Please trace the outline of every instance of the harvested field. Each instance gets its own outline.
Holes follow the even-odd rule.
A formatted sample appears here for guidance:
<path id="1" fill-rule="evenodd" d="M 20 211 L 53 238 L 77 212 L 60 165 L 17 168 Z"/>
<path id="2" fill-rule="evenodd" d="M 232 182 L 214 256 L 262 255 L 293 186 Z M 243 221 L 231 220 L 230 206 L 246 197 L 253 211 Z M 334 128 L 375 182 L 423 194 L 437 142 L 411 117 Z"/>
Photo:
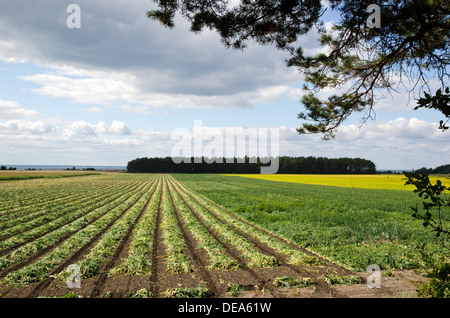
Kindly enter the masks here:
<path id="1" fill-rule="evenodd" d="M 73 294 L 86 298 L 111 297 L 115 298 L 140 297 L 166 298 L 171 297 L 265 297 L 269 298 L 304 297 L 328 298 L 357 297 L 415 297 L 414 282 L 423 278 L 412 271 L 399 271 L 390 276 L 382 276 L 382 288 L 371 289 L 365 283 L 369 273 L 356 273 L 345 267 L 300 246 L 243 218 L 194 191 L 170 175 L 139 175 L 111 174 L 47 180 L 46 179 L 9 182 L 1 189 L 0 218 L 0 296 L 15 298 L 56 297 Z M 326 279 L 331 276 L 352 279 L 352 285 L 329 284 Z"/>

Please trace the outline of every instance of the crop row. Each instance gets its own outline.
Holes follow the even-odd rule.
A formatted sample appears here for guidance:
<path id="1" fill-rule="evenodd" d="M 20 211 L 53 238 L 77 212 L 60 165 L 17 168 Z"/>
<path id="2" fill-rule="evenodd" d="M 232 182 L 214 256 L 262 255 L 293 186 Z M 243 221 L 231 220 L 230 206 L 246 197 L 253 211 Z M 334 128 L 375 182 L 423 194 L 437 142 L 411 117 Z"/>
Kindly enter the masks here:
<path id="1" fill-rule="evenodd" d="M 78 264 L 81 270 L 81 274 L 83 278 L 95 276 L 100 268 L 101 263 L 105 261 L 117 248 L 117 246 L 123 239 L 127 233 L 127 231 L 135 222 L 140 213 L 144 210 L 154 192 L 156 185 L 154 181 L 149 188 L 146 188 L 145 193 L 130 207 L 124 213 L 116 222 L 102 234 L 101 238 L 85 257 Z"/>
<path id="2" fill-rule="evenodd" d="M 301 246 L 305 249 L 350 269 L 364 272 L 369 264 L 377 264 L 382 268 L 418 268 L 421 258 L 416 247 L 418 242 L 427 244 L 427 249 L 432 253 L 438 252 L 440 247 L 431 233 L 426 231 L 419 220 L 411 218 L 411 207 L 421 203 L 412 192 L 372 189 L 364 189 L 298 184 L 219 175 L 180 175 L 172 175 L 190 191 L 200 194 L 246 220 Z"/>
<path id="3" fill-rule="evenodd" d="M 2 201 L 0 204 L 0 214 L 3 214 L 23 210 L 27 211 L 31 208 L 40 207 L 44 207 L 51 203 L 55 202 L 62 201 L 75 195 L 80 196 L 88 194 L 84 190 L 88 188 L 94 191 L 101 189 L 105 189 L 115 187 L 114 183 L 106 185 L 98 179 L 90 177 L 84 177 L 80 179 L 76 179 L 76 184 L 71 180 L 64 179 L 40 180 L 13 182 L 5 184 L 0 194 Z"/>
<path id="4" fill-rule="evenodd" d="M 163 190 L 161 206 L 161 218 L 162 216 L 161 225 L 162 237 L 164 241 L 166 250 L 166 266 L 168 271 L 175 273 L 188 273 L 193 271 L 192 265 L 189 257 L 186 253 L 187 247 L 182 233 L 177 221 L 175 210 L 170 198 L 167 186 L 167 182 L 165 179 Z"/>
<path id="5" fill-rule="evenodd" d="M 82 279 L 99 275 L 152 275 L 152 268 L 164 260 L 165 269 L 171 273 L 190 273 L 196 269 L 192 258 L 201 248 L 207 258 L 201 262 L 209 269 L 239 269 L 245 267 L 276 267 L 281 264 L 277 254 L 285 255 L 285 262 L 295 265 L 322 265 L 319 259 L 304 252 L 289 242 L 239 217 L 185 186 L 169 175 L 137 175 L 132 178 L 112 177 L 108 180 L 120 180 L 109 187 L 104 183 L 103 192 L 95 185 L 91 194 L 80 198 L 75 195 L 67 197 L 64 204 L 54 206 L 44 214 L 30 214 L 35 218 L 17 218 L 17 222 L 0 241 L 0 282 L 9 285 L 21 285 L 43 281 L 51 277 L 66 278 L 68 274 L 64 267 L 75 262 L 80 266 Z"/>
<path id="6" fill-rule="evenodd" d="M 160 177 L 157 186 L 153 195 L 142 216 L 134 228 L 132 235 L 132 241 L 130 245 L 128 255 L 121 264 L 109 270 L 109 275 L 125 274 L 128 275 L 148 275 L 152 272 L 150 270 L 152 263 L 148 256 L 151 253 L 153 245 L 157 214 L 159 208 L 162 190 L 162 181 Z"/>
<path id="7" fill-rule="evenodd" d="M 208 268 L 236 269 L 241 268 L 237 260 L 228 255 L 223 245 L 213 237 L 199 220 L 195 216 L 185 203 L 179 193 L 175 189 L 173 183 L 169 182 L 170 195 L 185 227 L 186 227 L 196 240 L 199 248 L 203 248 L 209 257 L 209 263 Z"/>
<path id="8" fill-rule="evenodd" d="M 111 197 L 124 191 L 134 190 L 138 185 L 131 187 L 127 185 L 123 185 L 107 191 L 98 190 L 88 196 L 80 198 L 76 196 L 74 196 L 59 203 L 40 210 L 36 212 L 32 212 L 21 217 L 17 216 L 0 223 L 0 228 L 2 231 L 0 235 L 0 240 L 25 231 L 36 228 L 48 222 L 65 216 L 74 217 L 80 212 L 101 206 L 111 201 Z"/>
<path id="9" fill-rule="evenodd" d="M 220 221 L 220 220 L 202 205 L 200 204 L 180 188 L 178 184 L 172 181 L 183 200 L 190 209 L 196 213 L 203 224 L 217 234 L 221 241 L 231 245 L 235 249 L 239 251 L 241 257 L 248 260 L 248 266 L 253 267 L 275 267 L 280 265 L 276 257 L 262 254 L 256 246 L 250 240 L 236 232 L 230 225 Z"/>
<path id="10" fill-rule="evenodd" d="M 125 182 L 106 184 L 98 180 L 95 182 L 90 182 L 84 179 L 74 187 L 73 183 L 56 183 L 49 189 L 45 188 L 41 189 L 36 189 L 25 194 L 21 194 L 21 199 L 17 198 L 9 204 L 4 204 L 0 209 L 0 221 L 2 222 L 24 215 L 28 215 L 34 212 L 42 211 L 46 211 L 61 204 L 66 204 L 68 200 L 73 200 L 75 197 L 79 199 L 91 198 L 93 195 L 107 191 L 113 191 L 119 186 L 123 186 Z M 16 192 L 8 187 L 6 191 L 1 192 L 2 199 L 7 196 L 7 194 Z M 136 184 L 136 180 L 131 179 L 126 183 L 131 184 Z M 89 188 L 89 192 L 85 190 Z M 26 194 L 26 198 L 22 197 Z"/>
<path id="11" fill-rule="evenodd" d="M 117 204 L 126 199 L 128 192 L 133 191 L 143 186 L 138 184 L 131 188 L 127 186 L 119 189 L 120 191 L 114 194 L 107 193 L 102 201 L 94 202 L 93 204 L 81 207 L 73 206 L 73 213 L 67 213 L 62 216 L 40 226 L 36 226 L 36 222 L 32 222 L 33 226 L 30 227 L 27 223 L 20 223 L 15 227 L 20 233 L 0 242 L 0 251 L 8 250 L 17 247 L 26 242 L 29 243 L 20 249 L 15 251 L 4 257 L 0 258 L 0 268 L 10 265 L 13 259 L 16 262 L 20 261 L 25 257 L 36 251 L 55 243 L 59 238 L 77 230 L 82 226 L 90 222 L 114 206 L 113 203 Z"/>
<path id="12" fill-rule="evenodd" d="M 309 255 L 298 249 L 293 248 L 291 242 L 288 242 L 284 239 L 271 234 L 259 227 L 246 221 L 206 198 L 205 197 L 193 192 L 174 180 L 177 185 L 185 194 L 195 204 L 203 206 L 212 215 L 223 223 L 232 226 L 241 232 L 249 234 L 256 238 L 261 242 L 287 257 L 287 262 L 296 265 L 321 265 L 324 263 L 319 258 Z"/>
<path id="13" fill-rule="evenodd" d="M 5 283 L 18 285 L 41 281 L 47 278 L 52 270 L 56 269 L 62 263 L 73 254 L 89 243 L 137 202 L 149 189 L 152 182 L 148 181 L 141 186 L 138 190 L 131 194 L 125 193 L 113 202 L 94 210 L 85 216 L 54 231 L 29 244 L 27 244 L 0 259 L 0 266 L 3 262 L 3 267 L 10 266 L 44 247 L 49 246 L 59 241 L 61 237 L 68 237 L 59 245 L 33 263 L 16 271 L 10 272 L 7 276 L 2 279 Z"/>

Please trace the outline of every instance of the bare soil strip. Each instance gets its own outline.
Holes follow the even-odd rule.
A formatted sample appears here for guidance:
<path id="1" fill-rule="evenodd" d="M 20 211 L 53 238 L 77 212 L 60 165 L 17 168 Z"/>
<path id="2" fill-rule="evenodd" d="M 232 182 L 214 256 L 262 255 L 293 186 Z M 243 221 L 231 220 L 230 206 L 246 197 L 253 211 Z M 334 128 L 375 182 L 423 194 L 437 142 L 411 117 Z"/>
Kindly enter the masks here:
<path id="1" fill-rule="evenodd" d="M 161 231 L 160 227 L 161 219 L 161 210 L 162 194 L 161 190 L 160 194 L 157 214 L 156 217 L 156 224 L 154 233 L 153 238 L 153 246 L 151 256 L 151 271 L 149 291 L 156 297 L 160 297 L 159 280 L 159 272 L 164 272 L 164 265 L 162 261 L 162 257 L 164 256 L 164 246 L 161 240 Z"/>

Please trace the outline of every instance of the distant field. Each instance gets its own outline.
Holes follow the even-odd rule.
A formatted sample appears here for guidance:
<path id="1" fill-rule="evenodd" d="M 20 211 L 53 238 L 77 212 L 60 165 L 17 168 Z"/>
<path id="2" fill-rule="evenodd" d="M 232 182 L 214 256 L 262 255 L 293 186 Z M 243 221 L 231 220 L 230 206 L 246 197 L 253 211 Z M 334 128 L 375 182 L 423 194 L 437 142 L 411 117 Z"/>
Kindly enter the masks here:
<path id="1" fill-rule="evenodd" d="M 415 189 L 415 187 L 410 185 L 405 186 L 405 175 L 321 175 L 313 174 L 315 175 L 274 174 L 270 175 L 254 174 L 231 174 L 228 176 L 236 176 L 274 181 L 299 183 L 308 184 L 323 185 L 345 187 L 352 188 L 375 189 L 398 190 L 411 191 Z M 450 177 L 430 177 L 430 180 L 433 184 L 439 178 L 444 184 L 450 186 Z"/>
<path id="2" fill-rule="evenodd" d="M 14 170 L 2 170 L 0 173 L 0 181 L 21 180 L 31 179 L 46 178 L 59 178 L 68 177 L 83 176 L 99 174 L 98 172 L 86 171 L 75 171 L 71 170 L 63 171 L 52 171 L 30 170 L 24 170 L 20 171 Z"/>

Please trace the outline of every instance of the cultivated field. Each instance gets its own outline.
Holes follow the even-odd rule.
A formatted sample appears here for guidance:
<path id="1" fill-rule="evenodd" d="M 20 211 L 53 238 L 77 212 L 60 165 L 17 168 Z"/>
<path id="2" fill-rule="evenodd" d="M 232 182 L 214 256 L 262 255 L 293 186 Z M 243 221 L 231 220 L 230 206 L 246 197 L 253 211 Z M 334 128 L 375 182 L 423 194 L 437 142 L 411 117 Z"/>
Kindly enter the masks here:
<path id="1" fill-rule="evenodd" d="M 396 296 L 399 292 L 414 296 L 414 285 L 410 282 L 421 278 L 406 270 L 417 267 L 419 260 L 414 244 L 419 240 L 430 243 L 430 248 L 436 248 L 430 236 L 410 217 L 407 205 L 417 201 L 411 193 L 400 191 L 374 190 L 316 186 L 216 175 L 103 174 L 68 178 L 4 181 L 0 190 L 0 294 L 4 297 L 21 297 L 58 296 L 74 294 L 84 297 L 376 297 Z M 393 275 L 383 276 L 381 288 L 372 290 L 365 285 L 366 266 L 376 264 Z M 79 268 L 81 277 L 79 288 L 66 282 L 73 283 Z"/>
<path id="2" fill-rule="evenodd" d="M 401 190 L 406 191 L 411 191 L 416 188 L 412 185 L 405 185 L 405 177 L 403 174 L 399 175 L 395 174 L 369 175 L 317 175 L 303 174 L 305 175 L 283 174 L 243 174 L 241 175 L 229 175 L 232 176 L 236 176 L 260 179 L 265 180 L 309 184 L 335 186 L 353 188 L 376 189 Z M 440 177 L 430 176 L 430 182 L 435 183 L 437 179 L 440 179 L 444 185 L 450 185 L 450 176 L 444 176 Z"/>
<path id="3" fill-rule="evenodd" d="M 60 178 L 82 176 L 100 174 L 99 172 L 81 171 L 70 170 L 60 171 L 51 171 L 29 170 L 4 170 L 0 172 L 0 181 L 23 180 L 29 179 L 52 178 Z"/>

